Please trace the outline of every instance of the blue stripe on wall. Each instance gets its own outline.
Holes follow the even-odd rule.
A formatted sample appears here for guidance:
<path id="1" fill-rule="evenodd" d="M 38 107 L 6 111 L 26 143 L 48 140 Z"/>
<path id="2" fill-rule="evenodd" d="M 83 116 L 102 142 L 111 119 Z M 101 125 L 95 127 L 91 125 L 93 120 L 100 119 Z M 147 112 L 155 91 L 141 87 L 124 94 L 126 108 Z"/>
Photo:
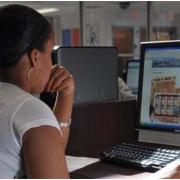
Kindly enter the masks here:
<path id="1" fill-rule="evenodd" d="M 62 37 L 63 35 L 62 42 L 63 46 L 71 46 L 71 30 L 69 29 L 64 29 L 62 32 Z"/>

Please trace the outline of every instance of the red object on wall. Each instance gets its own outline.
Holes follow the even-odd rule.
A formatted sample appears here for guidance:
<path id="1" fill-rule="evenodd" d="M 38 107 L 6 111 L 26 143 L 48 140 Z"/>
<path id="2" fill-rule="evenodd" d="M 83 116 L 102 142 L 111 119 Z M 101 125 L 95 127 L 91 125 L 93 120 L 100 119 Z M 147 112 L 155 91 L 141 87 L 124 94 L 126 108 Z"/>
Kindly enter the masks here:
<path id="1" fill-rule="evenodd" d="M 76 29 L 72 29 L 72 46 L 79 46 L 80 44 L 80 32 L 79 28 L 74 28 Z"/>

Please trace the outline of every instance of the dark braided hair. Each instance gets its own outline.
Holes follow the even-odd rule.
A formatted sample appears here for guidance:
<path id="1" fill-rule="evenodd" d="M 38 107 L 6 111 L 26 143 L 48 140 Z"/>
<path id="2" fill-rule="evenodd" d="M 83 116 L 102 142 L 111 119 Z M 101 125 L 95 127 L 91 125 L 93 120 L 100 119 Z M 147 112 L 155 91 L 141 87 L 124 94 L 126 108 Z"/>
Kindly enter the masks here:
<path id="1" fill-rule="evenodd" d="M 40 50 L 40 51 L 44 51 L 44 45 L 47 40 L 52 32 L 48 20 L 39 13 L 33 9 L 29 7 L 24 6 L 15 4 L 16 5 L 8 5 L 0 8 L 0 67 L 2 68 L 6 68 L 13 67 L 17 64 L 20 59 L 26 52 L 30 52 L 33 48 Z"/>

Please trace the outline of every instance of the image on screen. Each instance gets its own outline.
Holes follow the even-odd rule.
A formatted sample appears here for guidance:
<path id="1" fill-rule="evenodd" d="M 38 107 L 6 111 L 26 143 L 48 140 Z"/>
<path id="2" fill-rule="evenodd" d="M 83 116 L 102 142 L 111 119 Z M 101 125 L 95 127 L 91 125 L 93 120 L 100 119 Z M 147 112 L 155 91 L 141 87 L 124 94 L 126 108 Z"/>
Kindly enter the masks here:
<path id="1" fill-rule="evenodd" d="M 138 94 L 138 90 L 139 78 L 139 69 L 140 61 L 138 60 L 129 60 L 127 63 L 127 70 L 126 68 L 127 75 L 126 82 L 128 86 L 133 94 Z"/>
<path id="2" fill-rule="evenodd" d="M 143 65 L 141 76 L 142 76 L 141 81 L 141 98 L 140 119 L 140 126 L 144 128 L 151 129 L 157 129 L 167 131 L 175 131 L 179 132 L 180 128 L 180 42 L 176 42 L 156 43 L 150 44 L 148 43 L 143 45 L 142 51 Z"/>

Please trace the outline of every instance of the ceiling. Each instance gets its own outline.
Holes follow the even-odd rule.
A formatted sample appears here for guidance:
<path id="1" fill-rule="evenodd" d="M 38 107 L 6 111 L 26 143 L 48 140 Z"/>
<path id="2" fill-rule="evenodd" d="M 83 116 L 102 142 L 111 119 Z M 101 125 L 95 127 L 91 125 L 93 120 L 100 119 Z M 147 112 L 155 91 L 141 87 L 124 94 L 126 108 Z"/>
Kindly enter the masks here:
<path id="1" fill-rule="evenodd" d="M 49 16 L 53 16 L 69 14 L 77 13 L 79 10 L 78 11 L 79 6 L 79 2 L 73 1 L 0 1 L 0 6 L 2 6 L 10 4 L 20 4 L 25 5 L 37 10 L 41 9 L 50 8 L 56 8 L 59 10 L 56 12 L 52 12 L 47 14 L 43 14 Z"/>
<path id="2" fill-rule="evenodd" d="M 43 15 L 48 16 L 59 16 L 69 14 L 75 14 L 79 13 L 79 2 L 81 1 L 0 1 L 0 6 L 6 5 L 9 4 L 21 4 L 29 6 L 37 10 L 47 8 L 56 8 L 59 10 L 56 12 L 49 13 Z M 88 1 L 83 1 L 85 7 L 87 11 L 94 11 L 107 10 L 112 10 L 112 12 L 115 10 L 123 10 L 121 11 L 130 10 L 136 8 L 141 11 L 145 11 L 145 13 L 147 8 L 146 3 L 146 1 Z M 176 1 L 153 1 L 152 6 L 153 13 L 154 12 L 161 13 L 165 13 L 169 11 L 174 11 L 174 12 L 179 14 L 180 8 L 180 2 Z M 128 2 L 129 4 L 130 5 L 126 8 L 122 8 L 120 4 L 126 3 Z"/>

